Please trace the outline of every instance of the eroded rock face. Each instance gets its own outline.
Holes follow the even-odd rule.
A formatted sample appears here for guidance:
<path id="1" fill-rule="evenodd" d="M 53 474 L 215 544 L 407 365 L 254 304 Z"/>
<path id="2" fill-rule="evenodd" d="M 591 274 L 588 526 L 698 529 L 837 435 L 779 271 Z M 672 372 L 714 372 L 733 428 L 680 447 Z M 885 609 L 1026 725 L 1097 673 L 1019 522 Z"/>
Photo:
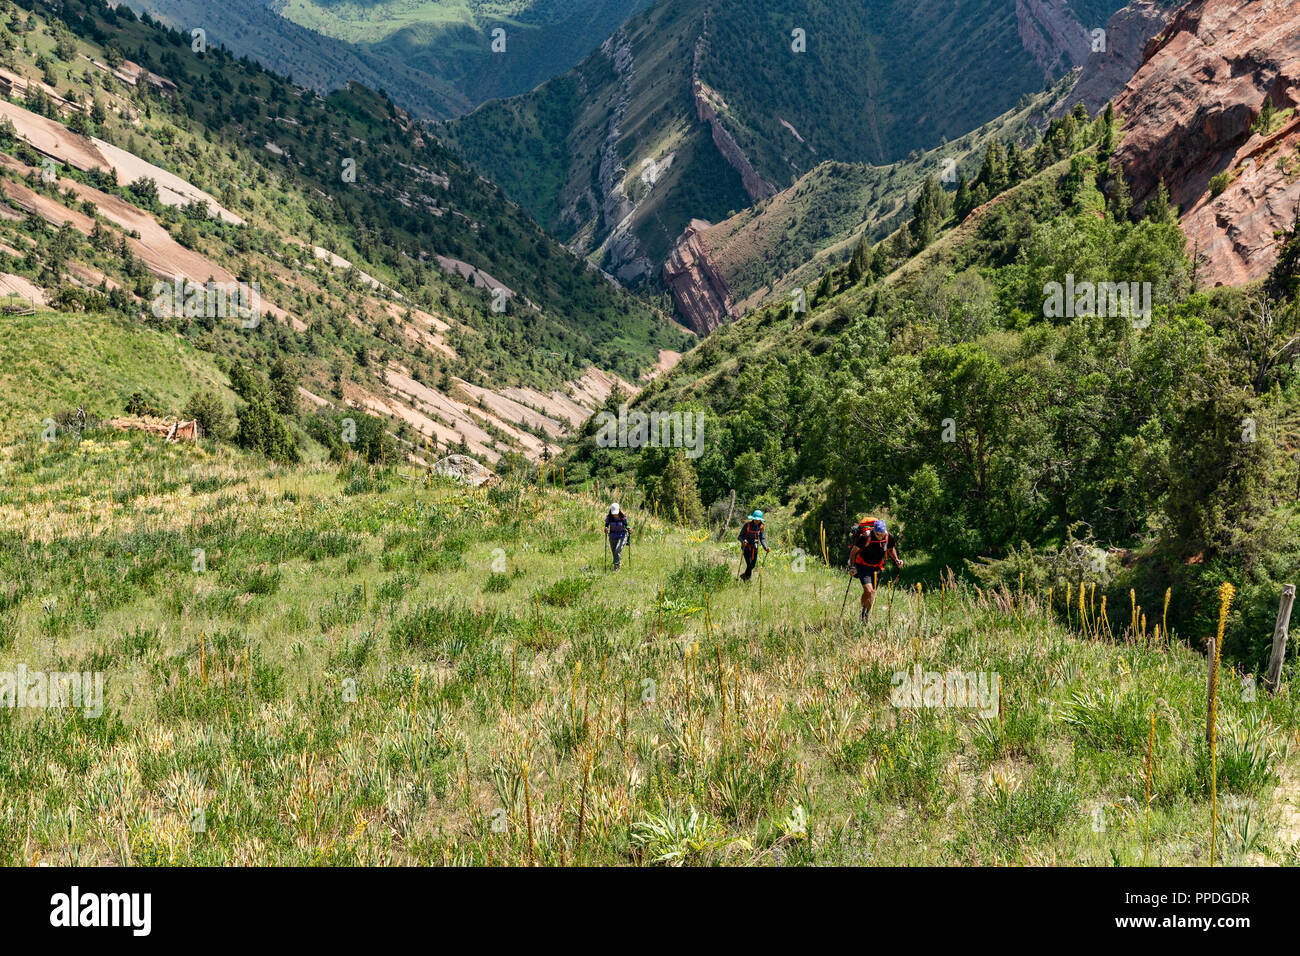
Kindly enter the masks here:
<path id="1" fill-rule="evenodd" d="M 1047 76 L 1057 76 L 1085 62 L 1091 53 L 1090 33 L 1087 27 L 1076 19 L 1066 0 L 1016 0 L 1016 12 L 1018 32 L 1023 45 Z"/>
<path id="2" fill-rule="evenodd" d="M 700 220 L 693 220 L 675 244 L 663 270 L 663 277 L 669 287 L 680 315 L 693 330 L 700 334 L 707 334 L 734 317 L 735 305 L 730 289 L 711 261 L 701 236 L 710 224 Z"/>
<path id="3" fill-rule="evenodd" d="M 624 117 L 631 97 L 634 63 L 630 42 L 624 32 L 620 31 L 605 41 L 601 49 L 610 57 L 621 84 L 620 95 L 609 121 L 606 138 L 602 146 L 598 173 L 602 200 L 603 221 L 609 231 L 600 251 L 603 266 L 621 281 L 633 281 L 652 272 L 652 267 L 630 225 L 636 206 L 624 188 L 627 170 L 620 157 L 618 145 L 623 132 Z"/>
<path id="4" fill-rule="evenodd" d="M 1300 105 L 1300 4 L 1293 0 L 1193 0 L 1177 12 L 1166 29 L 1148 44 L 1143 63 L 1115 103 L 1125 132 L 1115 158 L 1122 163 L 1136 204 L 1146 202 L 1163 179 L 1181 213 L 1190 251 L 1200 258 L 1199 275 L 1205 284 L 1241 284 L 1265 275 L 1277 259 L 1277 232 L 1291 225 L 1300 197 L 1300 116 L 1293 114 L 1267 131 L 1254 129 L 1267 95 L 1278 113 Z M 1211 179 L 1226 174 L 1231 180 L 1217 197 L 1211 194 Z"/>
<path id="5" fill-rule="evenodd" d="M 1070 93 L 1053 112 L 1062 116 L 1081 101 L 1091 115 L 1095 115 L 1122 90 L 1142 64 L 1146 45 L 1167 25 L 1174 9 L 1150 0 L 1133 0 L 1115 13 L 1106 23 L 1103 48 L 1091 51 L 1081 69 L 1078 81 Z"/>
<path id="6" fill-rule="evenodd" d="M 120 430 L 138 430 L 162 436 L 167 443 L 182 441 L 192 442 L 198 440 L 202 435 L 201 428 L 196 420 L 178 421 L 159 419 L 147 416 L 130 416 L 110 419 L 110 425 Z"/>

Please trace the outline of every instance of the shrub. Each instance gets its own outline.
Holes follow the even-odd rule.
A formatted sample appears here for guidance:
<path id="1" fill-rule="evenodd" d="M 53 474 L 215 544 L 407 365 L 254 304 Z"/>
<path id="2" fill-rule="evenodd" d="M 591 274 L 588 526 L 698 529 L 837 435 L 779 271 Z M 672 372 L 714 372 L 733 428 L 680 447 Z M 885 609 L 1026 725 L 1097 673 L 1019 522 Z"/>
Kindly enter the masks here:
<path id="1" fill-rule="evenodd" d="M 300 456 L 296 443 L 284 423 L 267 402 L 260 398 L 255 398 L 246 405 L 239 415 L 236 443 L 242 447 L 259 452 L 280 463 L 296 463 Z"/>
<path id="2" fill-rule="evenodd" d="M 139 391 L 134 391 L 127 399 L 124 406 L 127 414 L 137 416 L 143 416 L 160 417 L 161 411 Z"/>
<path id="3" fill-rule="evenodd" d="M 197 421 L 203 435 L 214 439 L 229 440 L 232 434 L 233 416 L 219 396 L 211 390 L 202 390 L 192 394 L 182 410 L 182 417 Z"/>
<path id="4" fill-rule="evenodd" d="M 591 588 L 593 581 L 589 578 L 571 576 L 560 579 L 538 592 L 538 597 L 541 602 L 551 606 L 562 607 L 572 606 Z"/>
<path id="5" fill-rule="evenodd" d="M 158 202 L 158 192 L 156 183 L 152 178 L 142 177 L 130 183 L 127 189 L 132 195 L 144 205 L 151 206 Z"/>

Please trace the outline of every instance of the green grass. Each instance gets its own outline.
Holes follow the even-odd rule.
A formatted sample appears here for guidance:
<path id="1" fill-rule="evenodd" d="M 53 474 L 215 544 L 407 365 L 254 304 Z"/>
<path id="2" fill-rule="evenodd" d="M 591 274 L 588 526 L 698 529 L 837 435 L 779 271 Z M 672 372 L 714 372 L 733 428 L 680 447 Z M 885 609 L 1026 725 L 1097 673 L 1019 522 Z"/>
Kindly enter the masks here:
<path id="1" fill-rule="evenodd" d="M 12 441 L 20 435 L 37 435 L 45 419 L 84 405 L 89 413 L 102 419 L 121 414 L 125 399 L 138 390 L 160 408 L 179 410 L 195 390 L 208 387 L 224 395 L 229 406 L 235 402 L 222 373 L 217 370 L 210 355 L 199 351 L 181 336 L 151 330 L 142 324 L 95 314 L 52 314 L 44 312 L 33 315 L 0 316 L 0 387 L 6 399 L 0 405 L 0 434 Z"/>
<path id="2" fill-rule="evenodd" d="M 746 586 L 735 580 L 736 545 L 642 516 L 632 560 L 617 574 L 602 571 L 599 500 L 535 487 L 482 491 L 388 475 L 345 495 L 352 473 L 322 465 L 273 468 L 218 445 L 166 446 L 145 436 L 90 431 L 80 440 L 11 444 L 0 455 L 0 670 L 105 670 L 105 715 L 92 720 L 70 710 L 0 710 L 0 863 L 111 864 L 892 864 L 1142 863 L 1146 840 L 1145 757 L 1151 712 L 1157 715 L 1148 862 L 1191 866 L 1205 863 L 1210 820 L 1204 731 L 1204 658 L 1186 649 L 1085 641 L 1049 618 L 1042 597 L 981 594 L 963 585 L 916 594 L 908 581 L 882 595 L 869 630 L 839 620 L 844 578 L 811 562 L 801 574 L 777 527 L 762 574 Z M 1276 811 L 1278 781 L 1293 789 L 1297 718 L 1292 687 L 1247 702 L 1230 673 L 1222 684 L 1219 778 L 1225 862 L 1296 862 L 1295 827 Z M 892 705 L 894 674 L 916 666 L 998 674 L 1001 712 Z"/>

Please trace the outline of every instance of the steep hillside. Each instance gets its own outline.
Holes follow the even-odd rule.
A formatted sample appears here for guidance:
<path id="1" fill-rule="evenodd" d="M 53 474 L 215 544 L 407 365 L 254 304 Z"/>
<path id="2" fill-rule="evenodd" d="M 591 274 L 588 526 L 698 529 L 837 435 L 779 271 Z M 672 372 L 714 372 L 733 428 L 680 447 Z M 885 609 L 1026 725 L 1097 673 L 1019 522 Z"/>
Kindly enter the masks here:
<path id="1" fill-rule="evenodd" d="M 450 143 L 533 214 L 553 234 L 624 282 L 651 277 L 690 218 L 720 219 L 750 203 L 743 178 L 714 144 L 709 127 L 700 117 L 692 87 L 692 56 L 705 17 L 696 4 L 670 0 L 631 20 L 579 67 L 520 98 L 486 104 L 468 117 L 441 129 Z"/>
<path id="2" fill-rule="evenodd" d="M 860 241 L 879 242 L 909 220 L 914 199 L 927 179 L 938 176 L 948 189 L 954 189 L 959 179 L 972 179 L 978 171 L 986 147 L 992 140 L 1027 143 L 1037 140 L 1045 116 L 1063 94 L 1059 89 L 1029 99 L 1013 111 L 951 143 L 888 166 L 829 162 L 819 165 L 785 190 L 719 223 L 698 222 L 678 240 L 662 273 L 680 317 L 699 333 L 711 330 L 771 298 L 787 294 L 794 287 L 814 283 L 826 270 L 842 264 Z"/>
<path id="3" fill-rule="evenodd" d="M 975 573 L 991 585 L 1023 579 L 1037 587 L 1076 587 L 1079 576 L 1093 582 L 1114 609 L 1158 608 L 1171 592 L 1170 626 L 1204 638 L 1220 582 L 1230 579 L 1240 591 L 1229 625 L 1227 651 L 1254 669 L 1267 661 L 1280 586 L 1300 574 L 1297 449 L 1300 445 L 1300 266 L 1300 236 L 1290 231 L 1266 285 L 1204 291 L 1171 207 L 1153 201 L 1136 217 L 1108 164 L 1097 161 L 1119 137 L 1107 115 L 1080 123 L 1074 112 L 1050 125 L 1041 143 L 1028 153 L 990 151 L 977 179 L 951 200 L 932 183 L 919 195 L 910 221 L 879 245 L 861 244 L 849 260 L 806 290 L 807 311 L 791 298 L 754 311 L 703 340 L 673 371 L 640 395 L 632 411 L 665 414 L 689 409 L 703 415 L 702 440 L 679 452 L 667 439 L 606 447 L 591 422 L 571 441 L 563 463 L 571 479 L 631 480 L 647 483 L 673 508 L 724 510 L 734 488 L 738 508 L 788 508 L 799 522 L 802 547 L 820 553 L 823 532 L 838 551 L 846 528 L 861 513 L 892 516 L 910 550 Z"/>
<path id="4" fill-rule="evenodd" d="M 234 396 L 226 386 L 227 377 L 217 368 L 213 357 L 180 336 L 125 320 L 86 314 L 47 314 L 43 311 L 39 314 L 8 314 L 0 322 L 0 387 L 5 397 L 0 406 L 0 435 L 7 440 L 44 431 L 46 419 L 82 407 L 92 416 L 120 413 L 132 394 L 147 394 L 162 407 L 180 410 L 195 391 L 210 389 L 233 406 Z"/>
<path id="5" fill-rule="evenodd" d="M 462 113 L 486 100 L 520 94 L 569 69 L 593 51 L 628 17 L 651 4 L 652 0 L 411 0 L 358 0 L 340 4 L 329 0 L 275 0 L 272 7 L 284 18 L 322 34 L 357 43 L 373 53 L 415 67 L 450 84 L 463 98 Z"/>
<path id="6" fill-rule="evenodd" d="M 1104 43 L 1090 53 L 1084 64 L 1041 95 L 1023 98 L 1013 110 L 949 143 L 888 165 L 823 163 L 777 194 L 716 225 L 696 221 L 679 239 L 662 273 L 682 320 L 698 331 L 707 331 L 775 295 L 784 295 L 794 286 L 813 282 L 825 269 L 846 258 L 861 238 L 876 242 L 891 233 L 910 216 L 912 204 L 924 179 L 937 175 L 951 191 L 960 179 L 974 176 L 985 148 L 992 139 L 1032 146 L 1050 117 L 1064 116 L 1080 104 L 1091 113 L 1103 108 L 1140 66 L 1144 46 L 1166 23 L 1172 10 L 1153 0 L 1134 0 L 1106 22 Z"/>
<path id="7" fill-rule="evenodd" d="M 97 5 L 68 3 L 55 20 L 5 6 L 6 34 L 21 36 L 25 47 L 6 52 L 0 76 L 11 100 L 0 102 L 0 188 L 9 213 L 0 217 L 3 287 L 64 311 L 109 312 L 178 333 L 225 363 L 242 363 L 256 370 L 290 369 L 311 415 L 352 407 L 385 416 L 408 449 L 421 451 L 428 439 L 494 460 L 507 450 L 540 456 L 616 387 L 628 392 L 683 340 L 679 331 L 549 239 L 517 208 L 420 132 L 398 107 L 359 86 L 321 99 L 217 50 L 197 56 L 185 39 Z M 158 286 L 174 285 L 179 276 L 191 292 L 201 283 L 258 290 L 259 305 L 251 322 L 159 301 Z M 89 409 L 102 416 L 121 412 L 111 405 Z"/>
<path id="8" fill-rule="evenodd" d="M 779 191 L 824 161 L 890 163 L 962 135 L 1012 108 L 1022 96 L 1085 61 L 1091 51 L 1089 25 L 1100 28 L 1121 3 L 976 0 L 890 0 L 778 3 L 773 0 L 667 0 L 631 19 L 581 66 L 522 97 L 487 105 L 445 127 L 446 139 L 570 246 L 628 282 L 654 276 L 692 220 L 716 222 Z"/>
<path id="9" fill-rule="evenodd" d="M 346 3 L 305 0 L 223 0 L 219 17 L 205 0 L 130 0 L 129 6 L 187 34 L 196 27 L 206 30 L 209 40 L 322 93 L 357 82 L 385 91 L 401 106 L 424 118 L 445 118 L 465 113 L 486 100 L 523 93 L 582 60 L 633 12 L 648 6 L 651 0 L 361 0 Z"/>
<path id="10" fill-rule="evenodd" d="M 1190 249 L 1203 256 L 1202 273 L 1210 284 L 1239 284 L 1265 275 L 1276 260 L 1281 232 L 1295 220 L 1300 203 L 1300 30 L 1300 11 L 1288 0 L 1194 0 L 1180 10 L 1164 32 L 1149 44 L 1142 66 L 1115 103 L 1126 133 L 1116 155 L 1128 175 L 1135 202 L 1147 202 L 1162 181 L 1180 210 Z"/>
<path id="11" fill-rule="evenodd" d="M 317 33 L 280 16 L 263 0 L 221 0 L 221 15 L 214 15 L 213 5 L 205 0 L 131 0 L 124 5 L 190 37 L 194 30 L 203 30 L 205 43 L 224 47 L 238 57 L 246 57 L 321 94 L 356 83 L 387 92 L 396 103 L 419 117 L 455 116 L 470 106 L 461 92 L 443 78 L 386 53 Z"/>
<path id="12" fill-rule="evenodd" d="M 1296 864 L 1294 680 L 1276 696 L 1237 693 L 1241 673 L 1222 667 L 1215 810 L 1211 806 L 1203 658 L 1175 642 L 1115 642 L 1064 619 L 1060 591 L 984 591 L 959 581 L 915 591 L 909 578 L 882 598 L 870 629 L 840 621 L 842 575 L 793 552 L 778 527 L 760 581 L 734 581 L 735 547 L 704 542 L 699 533 L 637 511 L 637 539 L 615 586 L 603 571 L 593 524 L 606 498 L 559 492 L 528 479 L 477 491 L 408 474 L 314 467 L 272 468 L 234 452 L 93 432 L 48 443 L 33 439 L 0 450 L 1 663 L 33 673 L 88 671 L 102 674 L 102 712 L 0 710 L 0 865 L 743 865 Z"/>

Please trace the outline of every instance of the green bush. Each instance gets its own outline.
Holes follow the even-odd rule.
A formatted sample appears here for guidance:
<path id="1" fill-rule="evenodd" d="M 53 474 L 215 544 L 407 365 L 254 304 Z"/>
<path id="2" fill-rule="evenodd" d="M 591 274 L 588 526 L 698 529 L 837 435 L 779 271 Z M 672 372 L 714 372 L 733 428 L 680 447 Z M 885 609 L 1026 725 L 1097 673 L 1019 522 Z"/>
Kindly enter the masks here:
<path id="1" fill-rule="evenodd" d="M 239 414 L 238 427 L 235 439 L 239 446 L 258 452 L 275 461 L 282 463 L 295 463 L 301 458 L 295 440 L 281 419 L 263 398 L 253 398 Z"/>
<path id="2" fill-rule="evenodd" d="M 228 440 L 232 437 L 234 417 L 219 396 L 212 390 L 201 390 L 191 395 L 181 412 L 182 417 L 197 421 L 203 436 L 219 440 Z"/>

